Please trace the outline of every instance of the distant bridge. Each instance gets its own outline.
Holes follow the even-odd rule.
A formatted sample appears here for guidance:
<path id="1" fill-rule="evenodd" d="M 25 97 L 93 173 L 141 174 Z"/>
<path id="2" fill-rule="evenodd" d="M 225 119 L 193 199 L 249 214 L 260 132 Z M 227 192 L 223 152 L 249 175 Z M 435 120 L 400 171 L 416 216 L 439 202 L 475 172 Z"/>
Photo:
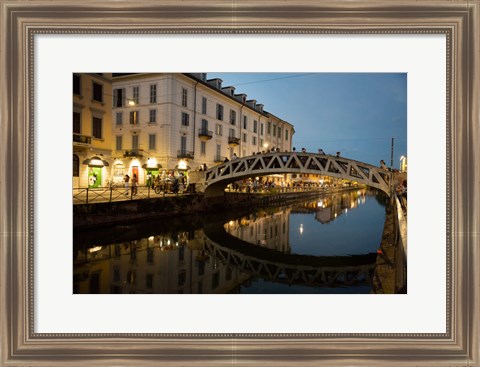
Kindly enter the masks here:
<path id="1" fill-rule="evenodd" d="M 198 191 L 204 191 L 206 197 L 222 196 L 225 188 L 229 184 L 239 180 L 260 176 L 275 174 L 316 174 L 354 181 L 381 190 L 390 196 L 390 173 L 382 168 L 346 158 L 310 153 L 286 152 L 276 152 L 237 158 L 213 167 L 204 172 L 198 172 L 199 176 L 192 181 L 197 184 Z"/>

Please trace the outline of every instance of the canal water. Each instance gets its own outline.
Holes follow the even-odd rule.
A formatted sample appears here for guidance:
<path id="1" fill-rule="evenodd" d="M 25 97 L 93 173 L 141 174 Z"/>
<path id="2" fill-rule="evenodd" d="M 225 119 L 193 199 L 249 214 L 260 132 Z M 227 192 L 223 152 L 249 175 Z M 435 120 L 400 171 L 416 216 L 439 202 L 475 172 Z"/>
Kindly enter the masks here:
<path id="1" fill-rule="evenodd" d="M 166 218 L 151 222 L 115 226 L 107 229 L 74 231 L 73 266 L 73 293 L 80 293 L 199 294 L 235 293 L 240 294 L 340 294 L 371 293 L 377 252 L 379 248 L 385 219 L 385 199 L 382 193 L 365 189 L 356 189 L 335 193 L 325 194 L 286 206 L 257 208 L 246 211 L 233 210 L 226 212 Z"/>

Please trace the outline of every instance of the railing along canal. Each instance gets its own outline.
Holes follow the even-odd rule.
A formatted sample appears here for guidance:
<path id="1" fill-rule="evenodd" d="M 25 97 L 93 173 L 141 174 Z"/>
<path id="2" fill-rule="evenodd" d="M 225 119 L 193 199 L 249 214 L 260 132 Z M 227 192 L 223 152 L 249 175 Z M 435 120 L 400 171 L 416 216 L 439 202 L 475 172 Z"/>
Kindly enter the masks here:
<path id="1" fill-rule="evenodd" d="M 395 288 L 398 290 L 405 290 L 407 283 L 407 220 L 400 200 L 395 194 L 393 206 L 394 218 L 394 228 L 396 249 L 395 260 L 396 265 L 395 284 Z"/>
<path id="2" fill-rule="evenodd" d="M 136 186 L 136 190 L 132 190 L 131 185 L 129 188 L 121 187 L 107 187 L 85 188 L 73 188 L 73 204 L 79 204 L 98 203 L 120 201 L 135 200 L 156 198 L 160 197 L 182 195 L 191 193 L 186 189 L 181 187 L 177 190 L 172 190 L 172 188 L 168 186 L 158 188 L 154 188 L 151 186 Z"/>

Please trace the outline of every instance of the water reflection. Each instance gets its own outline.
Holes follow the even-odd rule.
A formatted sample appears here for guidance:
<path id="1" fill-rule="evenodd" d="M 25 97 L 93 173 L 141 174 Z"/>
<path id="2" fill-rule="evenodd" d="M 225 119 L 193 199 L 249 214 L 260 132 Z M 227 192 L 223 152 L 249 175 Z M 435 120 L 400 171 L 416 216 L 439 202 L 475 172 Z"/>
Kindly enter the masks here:
<path id="1" fill-rule="evenodd" d="M 190 293 L 368 293 L 379 243 L 378 233 L 383 232 L 384 210 L 374 195 L 364 190 L 356 190 L 322 197 L 286 207 L 258 209 L 253 213 L 226 214 L 194 216 L 127 226 L 117 226 L 108 231 L 103 230 L 75 233 L 74 254 L 74 293 L 157 293 L 161 294 Z"/>

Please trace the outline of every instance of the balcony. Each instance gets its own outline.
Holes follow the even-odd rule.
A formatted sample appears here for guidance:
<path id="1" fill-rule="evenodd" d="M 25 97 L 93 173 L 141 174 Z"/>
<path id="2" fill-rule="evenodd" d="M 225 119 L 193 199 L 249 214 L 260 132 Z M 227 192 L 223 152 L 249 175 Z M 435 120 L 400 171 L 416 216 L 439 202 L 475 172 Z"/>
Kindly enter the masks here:
<path id="1" fill-rule="evenodd" d="M 194 152 L 190 151 L 183 150 L 179 150 L 178 152 L 177 150 L 177 158 L 192 159 L 194 158 Z"/>
<path id="2" fill-rule="evenodd" d="M 217 163 L 223 163 L 225 161 L 226 157 L 224 156 L 215 155 L 214 158 L 214 162 Z"/>
<path id="3" fill-rule="evenodd" d="M 91 145 L 91 136 L 87 136 L 75 133 L 73 133 L 73 143 L 76 148 L 81 148 L 88 149 Z"/>
<path id="4" fill-rule="evenodd" d="M 228 139 L 228 144 L 231 146 L 238 146 L 240 142 L 240 138 L 238 138 L 234 136 L 229 136 Z"/>
<path id="5" fill-rule="evenodd" d="M 142 150 L 138 149 L 133 149 L 131 150 L 125 150 L 123 156 L 126 157 L 142 157 Z"/>
<path id="6" fill-rule="evenodd" d="M 213 132 L 203 128 L 198 130 L 198 135 L 200 139 L 204 140 L 208 140 L 212 139 L 213 135 Z"/>

